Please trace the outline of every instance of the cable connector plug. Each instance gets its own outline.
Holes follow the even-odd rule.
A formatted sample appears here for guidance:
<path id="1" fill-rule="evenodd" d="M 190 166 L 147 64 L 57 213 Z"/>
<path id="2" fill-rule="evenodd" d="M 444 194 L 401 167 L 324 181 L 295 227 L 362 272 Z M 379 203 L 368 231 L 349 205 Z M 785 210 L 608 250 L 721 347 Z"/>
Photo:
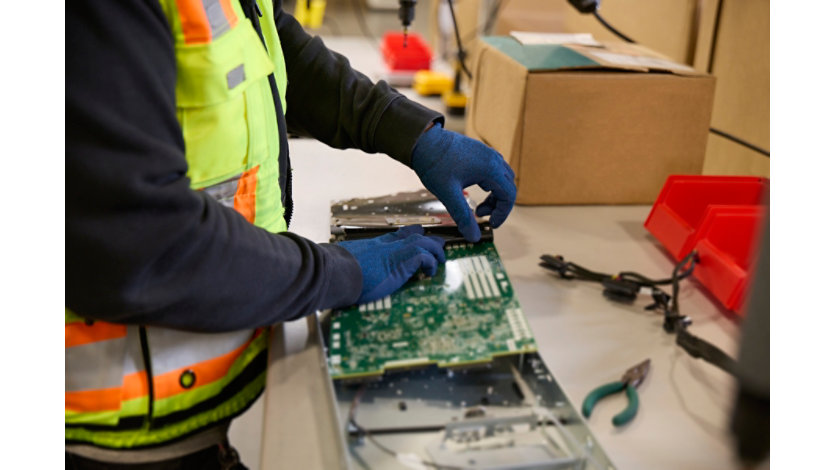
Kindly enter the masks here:
<path id="1" fill-rule="evenodd" d="M 731 375 L 736 375 L 737 367 L 736 361 L 716 346 L 694 335 L 683 329 L 676 335 L 676 344 L 682 347 L 688 354 L 694 358 L 703 360 L 718 367 Z"/>
<path id="2" fill-rule="evenodd" d="M 611 300 L 623 303 L 632 303 L 636 298 L 642 286 L 634 282 L 622 279 L 618 277 L 613 277 L 611 278 L 602 280 L 602 284 L 604 288 L 603 295 L 607 298 Z"/>
<path id="3" fill-rule="evenodd" d="M 665 292 L 653 286 L 651 293 L 654 303 L 649 305 L 645 307 L 645 310 L 656 310 L 660 309 L 664 312 L 667 312 L 669 309 L 669 304 L 671 300 L 671 296 Z"/>
<path id="4" fill-rule="evenodd" d="M 555 256 L 545 254 L 545 255 L 540 256 L 540 261 L 539 266 L 543 267 L 560 275 L 561 278 L 570 280 L 575 279 L 574 275 L 568 272 L 569 266 L 568 268 L 569 263 L 564 260 L 563 256 L 559 255 Z"/>
<path id="5" fill-rule="evenodd" d="M 581 13 L 592 13 L 596 11 L 599 6 L 599 0 L 569 0 L 569 3 L 574 7 Z"/>
<path id="6" fill-rule="evenodd" d="M 667 311 L 664 317 L 663 329 L 668 333 L 675 333 L 680 330 L 684 330 L 693 323 L 690 317 L 677 314 L 673 314 Z"/>

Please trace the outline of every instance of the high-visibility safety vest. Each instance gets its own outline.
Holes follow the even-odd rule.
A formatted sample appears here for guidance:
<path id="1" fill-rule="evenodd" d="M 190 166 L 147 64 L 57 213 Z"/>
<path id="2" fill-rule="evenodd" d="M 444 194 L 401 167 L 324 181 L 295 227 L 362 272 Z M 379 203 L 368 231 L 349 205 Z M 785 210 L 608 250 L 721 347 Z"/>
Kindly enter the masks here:
<path id="1" fill-rule="evenodd" d="M 88 320 L 68 310 L 65 315 L 65 436 L 67 443 L 85 443 L 108 448 L 138 448 L 166 443 L 208 428 L 243 412 L 264 389 L 269 333 L 263 329 L 217 334 L 194 333 L 157 327 L 131 326 Z M 254 29 L 236 0 L 159 0 L 171 28 L 177 64 L 176 100 L 177 116 L 182 128 L 191 189 L 201 190 L 240 213 L 246 220 L 273 233 L 286 230 L 279 178 L 279 128 L 269 76 L 273 75 L 284 111 L 287 77 L 271 1 L 261 1 L 260 34 Z"/>

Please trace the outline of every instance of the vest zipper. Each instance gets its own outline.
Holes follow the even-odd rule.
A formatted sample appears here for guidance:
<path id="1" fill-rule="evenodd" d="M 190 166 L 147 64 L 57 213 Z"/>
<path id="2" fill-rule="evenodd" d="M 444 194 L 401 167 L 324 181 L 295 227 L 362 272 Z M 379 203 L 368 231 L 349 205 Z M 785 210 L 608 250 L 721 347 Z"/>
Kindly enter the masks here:
<path id="1" fill-rule="evenodd" d="M 148 384 L 148 395 L 149 399 L 148 404 L 148 423 L 149 427 L 152 426 L 153 418 L 154 390 L 152 368 L 150 358 L 150 352 L 148 344 L 146 328 L 143 326 L 139 326 L 140 342 L 142 350 L 142 355 L 147 378 Z"/>
<path id="2" fill-rule="evenodd" d="M 276 115 L 276 119 L 279 130 L 279 185 L 282 191 L 282 205 L 284 209 L 284 217 L 288 229 L 293 212 L 292 189 L 292 179 L 289 156 L 287 147 L 288 143 L 286 124 L 283 114 L 283 108 L 273 72 L 268 77 Z M 257 0 L 240 0 L 242 10 L 253 26 L 268 54 L 269 52 L 258 18 L 262 16 Z M 286 180 L 281 181 L 282 177 Z"/>

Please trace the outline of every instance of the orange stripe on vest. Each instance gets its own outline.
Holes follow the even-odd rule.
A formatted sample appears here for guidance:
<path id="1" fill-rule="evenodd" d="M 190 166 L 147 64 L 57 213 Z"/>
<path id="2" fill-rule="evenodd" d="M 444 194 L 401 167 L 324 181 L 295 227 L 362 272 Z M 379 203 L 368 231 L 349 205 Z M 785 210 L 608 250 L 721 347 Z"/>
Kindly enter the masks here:
<path id="1" fill-rule="evenodd" d="M 238 19 L 230 3 L 230 0 L 218 0 L 223 10 L 227 20 L 229 22 L 230 28 L 234 28 L 237 25 Z"/>
<path id="2" fill-rule="evenodd" d="M 124 401 L 147 396 L 149 391 L 148 386 L 147 373 L 143 370 L 124 376 L 121 392 L 121 399 Z"/>
<path id="3" fill-rule="evenodd" d="M 239 179 L 237 189 L 234 198 L 234 209 L 244 216 L 247 221 L 254 224 L 256 211 L 256 202 L 257 174 L 259 166 L 253 168 L 244 172 Z"/>
<path id="4" fill-rule="evenodd" d="M 95 342 L 125 337 L 127 332 L 125 325 L 114 324 L 105 322 L 95 322 L 91 325 L 84 322 L 76 322 L 65 325 L 65 347 L 69 348 Z"/>
<path id="5" fill-rule="evenodd" d="M 194 383 L 190 389 L 211 383 L 224 377 L 234 362 L 241 354 L 254 340 L 257 336 L 254 337 L 238 348 L 221 356 L 186 367 L 168 372 L 154 377 L 154 393 L 155 399 L 164 399 L 181 393 L 185 390 L 180 383 L 180 377 L 182 373 L 188 370 L 193 371 L 195 379 Z"/>
<path id="6" fill-rule="evenodd" d="M 211 42 L 211 27 L 203 5 L 202 0 L 176 0 L 185 43 L 188 44 L 198 44 Z"/>
<path id="7" fill-rule="evenodd" d="M 81 412 L 118 411 L 121 407 L 121 401 L 122 389 L 118 387 L 104 389 L 83 391 L 65 392 L 65 409 L 70 411 Z"/>
<path id="8" fill-rule="evenodd" d="M 96 390 L 69 392 L 65 392 L 65 408 L 72 411 L 83 412 L 116 411 L 120 409 L 121 402 L 142 397 L 148 395 L 147 373 L 143 370 L 124 376 L 122 387 L 116 387 Z M 208 384 L 224 377 L 234 362 L 247 347 L 266 330 L 258 329 L 251 339 L 237 349 L 218 357 L 154 377 L 154 399 L 161 399 L 176 395 L 186 390 L 180 385 L 180 375 L 187 370 L 191 370 L 195 376 L 194 387 Z"/>

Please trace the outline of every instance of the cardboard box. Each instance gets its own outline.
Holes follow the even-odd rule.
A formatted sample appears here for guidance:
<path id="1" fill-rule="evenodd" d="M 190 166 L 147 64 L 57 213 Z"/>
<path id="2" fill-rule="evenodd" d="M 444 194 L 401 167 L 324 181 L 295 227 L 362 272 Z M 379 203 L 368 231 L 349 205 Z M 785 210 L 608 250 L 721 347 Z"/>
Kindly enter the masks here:
<path id="1" fill-rule="evenodd" d="M 630 0 L 626 1 L 605 1 L 601 3 L 600 14 L 618 29 L 641 44 L 659 52 L 676 61 L 692 65 L 699 24 L 713 24 L 712 17 L 700 13 L 710 1 L 698 0 Z M 578 33 L 592 33 L 598 40 L 620 42 L 619 38 L 602 25 L 592 14 L 582 14 L 566 0 L 511 0 L 503 3 L 497 17 L 492 35 L 508 35 L 513 31 Z"/>
<path id="2" fill-rule="evenodd" d="M 481 41 L 476 52 L 475 79 L 466 126 L 467 134 L 497 149 L 509 162 L 516 174 L 519 204 L 624 204 L 653 203 L 669 174 L 700 174 L 704 159 L 715 84 L 715 78 L 673 62 L 643 47 L 621 43 L 599 47 L 566 45 L 523 45 L 511 37 L 488 37 Z"/>

